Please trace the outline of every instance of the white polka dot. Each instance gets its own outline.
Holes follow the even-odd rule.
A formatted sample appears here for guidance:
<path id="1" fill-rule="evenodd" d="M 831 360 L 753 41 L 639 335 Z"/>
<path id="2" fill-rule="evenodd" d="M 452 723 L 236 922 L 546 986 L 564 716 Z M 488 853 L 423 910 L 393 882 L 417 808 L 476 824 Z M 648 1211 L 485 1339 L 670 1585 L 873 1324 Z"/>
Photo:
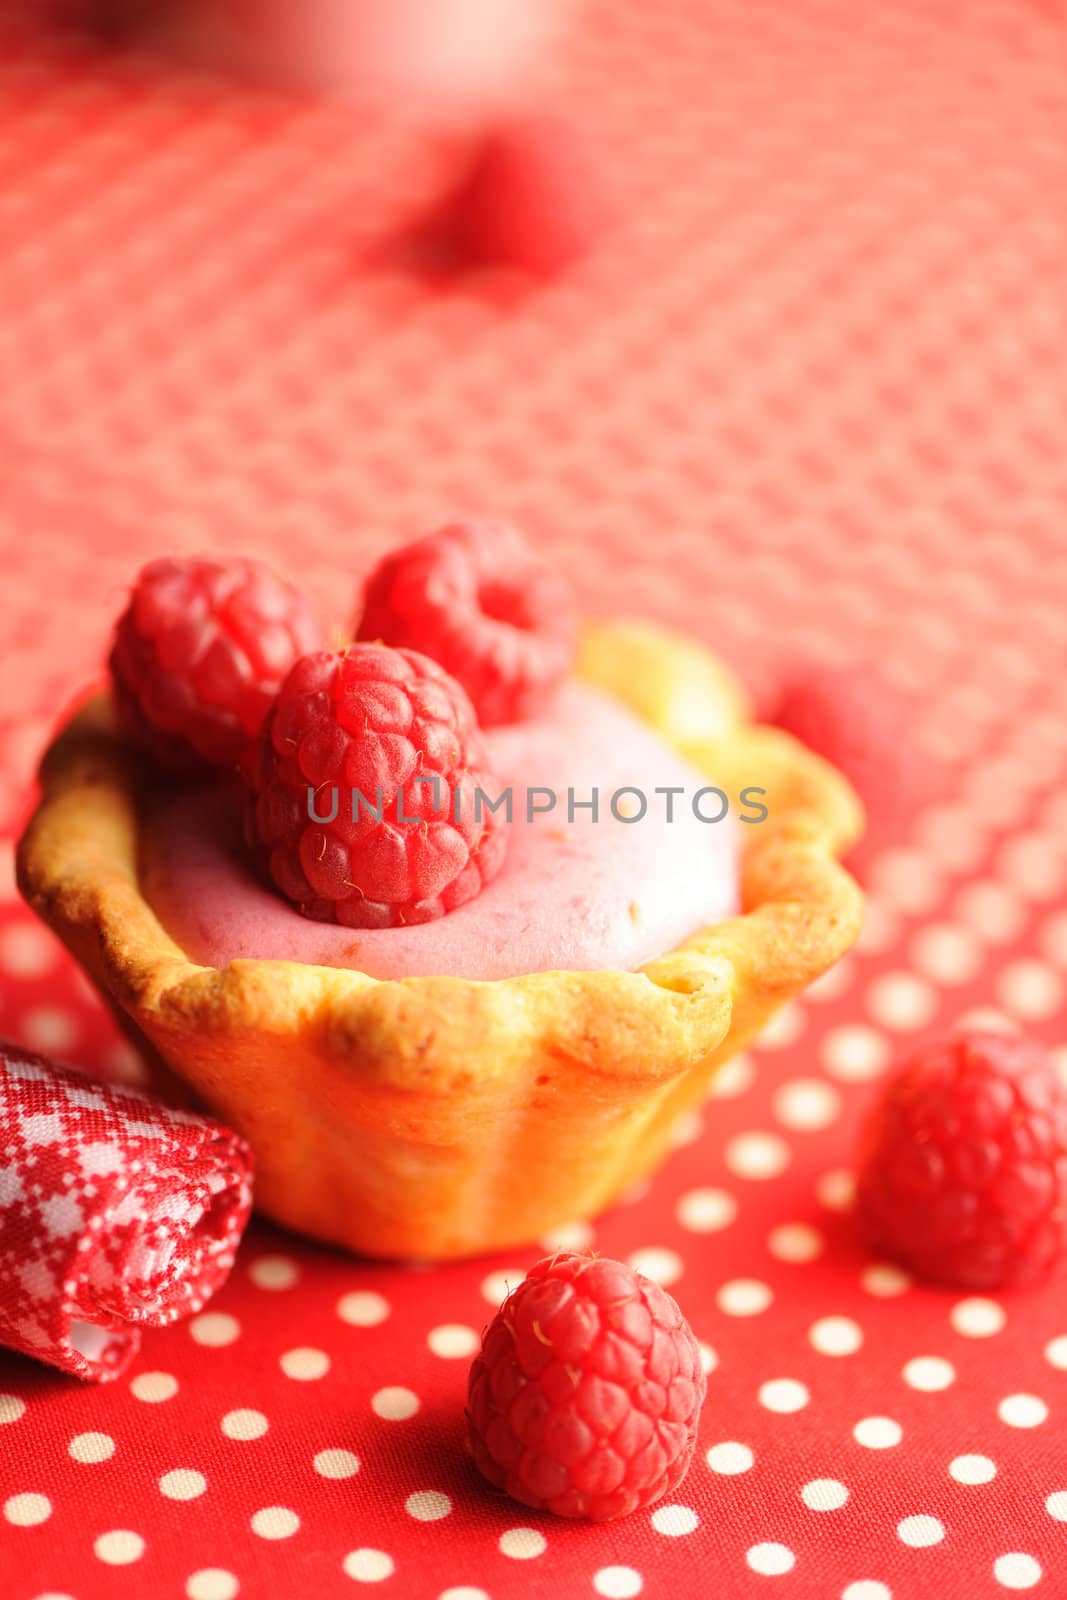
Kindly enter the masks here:
<path id="1" fill-rule="evenodd" d="M 712 1101 L 736 1099 L 749 1090 L 756 1080 L 757 1072 L 755 1063 L 747 1054 L 741 1053 L 729 1058 L 716 1069 L 708 1089 L 707 1098 Z"/>
<path id="2" fill-rule="evenodd" d="M 579 1251 L 589 1247 L 594 1237 L 594 1230 L 591 1224 L 583 1220 L 577 1220 L 557 1226 L 541 1236 L 541 1243 L 549 1252 L 569 1250 Z"/>
<path id="3" fill-rule="evenodd" d="M 643 1579 L 635 1569 L 625 1566 L 615 1565 L 602 1568 L 595 1572 L 592 1582 L 594 1591 L 605 1600 L 630 1600 L 641 1593 L 643 1586 Z"/>
<path id="4" fill-rule="evenodd" d="M 651 1516 L 651 1524 L 655 1531 L 667 1537 L 678 1537 L 690 1534 L 698 1527 L 699 1519 L 695 1511 L 685 1505 L 671 1504 L 656 1509 Z"/>
<path id="5" fill-rule="evenodd" d="M 395 1570 L 395 1562 L 385 1551 L 365 1547 L 353 1550 L 345 1556 L 342 1564 L 343 1570 L 347 1576 L 358 1582 L 371 1583 L 383 1581 L 389 1578 Z"/>
<path id="6" fill-rule="evenodd" d="M 427 1337 L 427 1343 L 432 1353 L 439 1357 L 447 1359 L 458 1359 L 469 1358 L 479 1349 L 481 1341 L 478 1333 L 474 1328 L 459 1324 L 442 1324 L 431 1330 Z"/>
<path id="7" fill-rule="evenodd" d="M 983 959 L 982 951 L 975 937 L 968 929 L 948 923 L 935 923 L 920 929 L 912 940 L 910 952 L 913 963 L 923 975 L 942 985 L 959 985 L 971 981 L 981 968 Z"/>
<path id="8" fill-rule="evenodd" d="M 1045 1346 L 1045 1358 L 1055 1369 L 1067 1371 L 1067 1335 L 1062 1335 L 1054 1338 Z"/>
<path id="9" fill-rule="evenodd" d="M 998 1414 L 1002 1422 L 1012 1427 L 1025 1429 L 1039 1426 L 1045 1422 L 1049 1414 L 1047 1404 L 1039 1397 L 1025 1393 L 1017 1393 L 1004 1398 L 998 1406 Z"/>
<path id="10" fill-rule="evenodd" d="M 878 1450 L 896 1447 L 901 1441 L 904 1433 L 899 1423 L 892 1419 L 882 1416 L 869 1416 L 857 1422 L 853 1430 L 855 1441 L 865 1448 Z"/>
<path id="11" fill-rule="evenodd" d="M 1048 960 L 1061 967 L 1067 967 L 1067 911 L 1062 911 L 1051 917 L 1044 923 L 1039 931 L 1038 940 L 1041 950 Z"/>
<path id="12" fill-rule="evenodd" d="M 842 1591 L 841 1600 L 892 1600 L 892 1592 L 888 1586 L 877 1580 L 858 1580 L 851 1583 Z"/>
<path id="13" fill-rule="evenodd" d="M 737 1441 L 724 1441 L 709 1448 L 705 1456 L 710 1469 L 720 1475 L 732 1476 L 746 1472 L 752 1468 L 755 1459 L 754 1454 L 750 1447 Z"/>
<path id="14" fill-rule="evenodd" d="M 873 895 L 867 895 L 863 924 L 855 948 L 857 954 L 881 954 L 894 946 L 897 942 L 899 934 L 899 920 L 895 911 L 888 905 Z"/>
<path id="15" fill-rule="evenodd" d="M 296 1512 L 288 1508 L 276 1505 L 263 1508 L 254 1513 L 250 1521 L 251 1530 L 259 1537 L 271 1541 L 287 1539 L 295 1534 L 300 1526 L 300 1518 Z"/>
<path id="16" fill-rule="evenodd" d="M 820 1177 L 816 1185 L 816 1193 L 820 1202 L 825 1209 L 835 1212 L 845 1212 L 852 1208 L 855 1196 L 855 1181 L 852 1172 L 847 1169 L 830 1169 Z"/>
<path id="17" fill-rule="evenodd" d="M 436 1600 L 492 1600 L 485 1590 L 466 1585 L 462 1585 L 448 1588 L 440 1593 Z"/>
<path id="18" fill-rule="evenodd" d="M 754 1131 L 738 1135 L 729 1141 L 725 1150 L 726 1165 L 736 1176 L 758 1181 L 768 1180 L 778 1176 L 788 1167 L 791 1157 L 789 1146 L 777 1134 Z"/>
<path id="19" fill-rule="evenodd" d="M 864 1082 L 878 1077 L 885 1071 L 891 1055 L 889 1043 L 883 1034 L 864 1024 L 844 1024 L 829 1031 L 821 1043 L 820 1059 L 826 1070 L 834 1077 L 845 1082 Z"/>
<path id="20" fill-rule="evenodd" d="M 100 1432 L 88 1432 L 73 1436 L 67 1449 L 73 1459 L 85 1464 L 93 1464 L 105 1461 L 113 1456 L 116 1448 L 114 1439 L 110 1435 Z"/>
<path id="21" fill-rule="evenodd" d="M 1006 1315 L 1002 1307 L 995 1301 L 980 1296 L 959 1301 L 950 1311 L 950 1321 L 955 1331 L 964 1336 L 974 1338 L 985 1338 L 995 1335 L 1003 1329 L 1006 1321 Z"/>
<path id="22" fill-rule="evenodd" d="M 911 914 L 923 914 L 933 909 L 941 898 L 942 884 L 940 874 L 930 856 L 921 850 L 902 848 L 883 853 L 871 865 L 868 876 L 872 888 L 877 896 L 899 911 Z"/>
<path id="23" fill-rule="evenodd" d="M 337 1305 L 336 1311 L 341 1320 L 352 1326 L 369 1327 L 378 1325 L 388 1318 L 391 1309 L 388 1301 L 381 1295 L 372 1291 L 353 1291 L 343 1296 Z"/>
<path id="24" fill-rule="evenodd" d="M 925 1027 L 935 1015 L 938 1007 L 938 992 L 924 979 L 906 972 L 885 973 L 872 981 L 867 990 L 867 1008 L 873 1019 L 883 1026 L 899 1031 L 910 1031 Z"/>
<path id="25" fill-rule="evenodd" d="M 231 1411 L 224 1415 L 220 1424 L 221 1430 L 226 1437 L 236 1441 L 250 1441 L 260 1438 L 268 1431 L 269 1422 L 266 1416 L 257 1410 L 241 1408 Z"/>
<path id="26" fill-rule="evenodd" d="M 787 1546 L 776 1542 L 763 1542 L 750 1547 L 746 1553 L 746 1561 L 751 1570 L 765 1576 L 778 1576 L 789 1572 L 795 1564 L 795 1555 Z"/>
<path id="27" fill-rule="evenodd" d="M 821 1004 L 835 1001 L 847 992 L 854 980 L 856 968 L 855 962 L 847 955 L 838 960 L 810 984 L 803 993 L 803 1002 L 805 1006 L 811 1003 Z"/>
<path id="28" fill-rule="evenodd" d="M 39 978 L 54 967 L 61 947 L 55 939 L 36 923 L 20 921 L 8 924 L 0 935 L 0 964 L 7 973 L 18 978 Z"/>
<path id="29" fill-rule="evenodd" d="M 991 1458 L 980 1454 L 966 1454 L 955 1457 L 950 1463 L 948 1470 L 951 1477 L 957 1482 L 967 1485 L 980 1485 L 990 1482 L 996 1475 L 996 1464 Z"/>
<path id="30" fill-rule="evenodd" d="M 993 1564 L 993 1571 L 996 1581 L 1005 1588 L 1016 1590 L 1022 1590 L 1034 1587 L 1041 1579 L 1043 1570 L 1039 1562 L 1030 1554 L 1019 1552 L 1010 1552 L 998 1557 Z"/>
<path id="31" fill-rule="evenodd" d="M 672 1149 L 679 1149 L 687 1147 L 695 1143 L 702 1137 L 704 1125 L 699 1111 L 691 1109 L 676 1117 L 669 1134 L 669 1142 Z M 625 1199 L 630 1200 L 631 1194 L 636 1199 L 642 1197 L 645 1190 L 638 1184 L 637 1194 L 629 1190 Z"/>
<path id="32" fill-rule="evenodd" d="M 162 1403 L 172 1398 L 178 1391 L 179 1386 L 176 1378 L 165 1372 L 147 1372 L 140 1374 L 131 1381 L 130 1390 L 134 1397 L 145 1403 Z"/>
<path id="33" fill-rule="evenodd" d="M 805 1385 L 797 1380 L 787 1378 L 768 1380 L 759 1388 L 759 1401 L 764 1408 L 779 1414 L 789 1414 L 800 1410 L 808 1404 L 810 1397 L 809 1392 Z"/>
<path id="34" fill-rule="evenodd" d="M 498 1540 L 498 1548 L 503 1555 L 516 1560 L 525 1560 L 539 1557 L 547 1547 L 547 1540 L 540 1531 L 529 1527 L 520 1526 L 505 1531 Z"/>
<path id="35" fill-rule="evenodd" d="M 913 1548 L 925 1548 L 939 1543 L 944 1537 L 944 1526 L 937 1518 L 923 1514 L 905 1517 L 897 1524 L 897 1533 L 902 1542 Z"/>
<path id="36" fill-rule="evenodd" d="M 854 1320 L 843 1316 L 830 1316 L 817 1320 L 809 1330 L 809 1340 L 815 1350 L 824 1355 L 836 1357 L 847 1356 L 856 1352 L 863 1344 L 863 1332 Z"/>
<path id="37" fill-rule="evenodd" d="M 452 1511 L 452 1499 L 441 1491 L 425 1490 L 412 1493 L 405 1501 L 405 1509 L 412 1518 L 424 1522 L 440 1520 Z"/>
<path id="38" fill-rule="evenodd" d="M 1002 971 L 996 982 L 996 997 L 1009 1012 L 1026 1021 L 1041 1021 L 1052 1017 L 1064 1006 L 1067 989 L 1064 979 L 1057 971 L 1035 960 L 1020 960 L 1011 964 Z"/>
<path id="39" fill-rule="evenodd" d="M 729 1316 L 748 1317 L 760 1314 L 770 1306 L 773 1300 L 773 1292 L 767 1284 L 755 1279 L 735 1279 L 723 1284 L 717 1293 L 716 1302 L 720 1310 Z"/>
<path id="40" fill-rule="evenodd" d="M 313 1464 L 316 1472 L 323 1477 L 337 1480 L 350 1478 L 356 1474 L 360 1467 L 359 1458 L 351 1451 L 341 1448 L 329 1448 L 319 1452 L 314 1456 Z"/>
<path id="41" fill-rule="evenodd" d="M 1056 900 L 1063 889 L 1064 868 L 1057 852 L 1058 840 L 1040 833 L 1017 833 L 1003 842 L 994 861 L 999 876 L 1011 883 L 1018 892 L 1027 898 L 1035 901 Z"/>
<path id="42" fill-rule="evenodd" d="M 166 1498 L 178 1501 L 188 1501 L 199 1497 L 206 1491 L 207 1481 L 203 1474 L 195 1470 L 183 1468 L 167 1471 L 159 1480 L 159 1490 Z"/>
<path id="43" fill-rule="evenodd" d="M 660 1247 L 647 1247 L 633 1252 L 628 1258 L 628 1263 L 634 1271 L 645 1276 L 661 1286 L 667 1286 L 675 1282 L 681 1277 L 684 1270 L 684 1264 L 680 1255 L 672 1250 Z"/>
<path id="44" fill-rule="evenodd" d="M 190 1336 L 201 1346 L 214 1348 L 228 1346 L 240 1336 L 240 1326 L 236 1318 L 226 1313 L 210 1312 L 195 1317 L 189 1324 Z"/>
<path id="45" fill-rule="evenodd" d="M 878 1298 L 893 1298 L 905 1293 L 911 1286 L 912 1281 L 909 1274 L 902 1269 L 890 1263 L 875 1262 L 866 1267 L 861 1275 L 861 1285 L 866 1292 Z"/>
<path id="46" fill-rule="evenodd" d="M 298 1347 L 285 1352 L 279 1359 L 279 1364 L 284 1374 L 295 1381 L 314 1381 L 323 1377 L 330 1369 L 330 1358 L 323 1350 L 309 1347 Z"/>
<path id="47" fill-rule="evenodd" d="M 41 1006 L 31 1010 L 22 1017 L 20 1027 L 21 1037 L 29 1048 L 48 1054 L 63 1054 L 70 1050 L 78 1038 L 79 1028 L 75 1016 L 63 1008 L 52 1006 Z"/>
<path id="48" fill-rule="evenodd" d="M 14 1526 L 25 1527 L 37 1526 L 46 1521 L 52 1514 L 52 1503 L 47 1496 L 34 1492 L 22 1492 L 9 1497 L 4 1503 L 3 1512 L 5 1519 Z"/>
<path id="49" fill-rule="evenodd" d="M 107 1565 L 116 1566 L 130 1565 L 140 1559 L 146 1547 L 145 1540 L 138 1534 L 130 1530 L 118 1529 L 109 1531 L 96 1538 L 93 1548 L 96 1557 Z"/>
<path id="50" fill-rule="evenodd" d="M 386 1420 L 404 1420 L 411 1417 L 419 1410 L 420 1402 L 418 1397 L 409 1389 L 397 1386 L 390 1386 L 377 1391 L 372 1397 L 371 1406 L 377 1416 Z"/>
<path id="51" fill-rule="evenodd" d="M 102 1054 L 101 1063 L 104 1074 L 109 1081 L 141 1088 L 147 1087 L 149 1083 L 149 1074 L 145 1061 L 138 1051 L 126 1040 L 117 1040 Z"/>
<path id="52" fill-rule="evenodd" d="M 1045 1501 L 1045 1507 L 1048 1514 L 1057 1521 L 1067 1522 L 1067 1490 L 1052 1492 Z"/>
<path id="53" fill-rule="evenodd" d="M 789 1081 L 778 1089 L 773 1100 L 774 1114 L 784 1126 L 797 1131 L 816 1131 L 831 1125 L 839 1115 L 841 1107 L 840 1096 L 832 1086 L 819 1079 L 808 1078 Z"/>
<path id="54" fill-rule="evenodd" d="M 789 1047 L 801 1037 L 807 1024 L 807 1018 L 802 1006 L 795 1000 L 786 1003 L 775 1013 L 759 1034 L 757 1043 L 760 1048 L 776 1049 Z"/>
<path id="55" fill-rule="evenodd" d="M 1018 1035 L 1021 1031 L 1020 1023 L 994 1007 L 988 1006 L 980 1006 L 969 1009 L 957 1017 L 953 1024 L 953 1032 L 959 1034 L 971 1031 L 1001 1033 L 1007 1035 Z"/>
<path id="56" fill-rule="evenodd" d="M 909 1387 L 922 1392 L 938 1392 L 950 1386 L 955 1380 L 955 1369 L 947 1360 L 938 1357 L 927 1356 L 913 1358 L 907 1362 L 902 1372 L 903 1379 Z"/>
<path id="57" fill-rule="evenodd" d="M 967 885 L 959 891 L 953 907 L 956 917 L 986 943 L 992 945 L 1010 945 L 1016 941 L 1025 928 L 1028 914 L 1025 906 L 1008 887 L 996 880 L 981 880 Z"/>
<path id="58" fill-rule="evenodd" d="M 924 848 L 937 859 L 939 865 L 956 872 L 971 872 L 978 866 L 986 851 L 986 836 L 983 830 L 975 826 L 972 814 L 967 809 L 946 807 L 930 810 L 920 818 L 916 828 L 916 837 Z"/>
<path id="59" fill-rule="evenodd" d="M 768 1251 L 777 1260 L 793 1263 L 807 1263 L 817 1258 L 825 1249 L 825 1239 L 815 1228 L 803 1223 L 786 1223 L 773 1229 L 767 1240 Z"/>
<path id="60" fill-rule="evenodd" d="M 249 1274 L 253 1282 L 260 1288 L 271 1291 L 278 1291 L 290 1288 L 296 1283 L 299 1277 L 299 1269 L 296 1263 L 288 1257 L 277 1255 L 267 1255 L 259 1258 L 252 1263 L 249 1269 Z"/>
<path id="61" fill-rule="evenodd" d="M 240 1588 L 239 1580 L 234 1574 L 225 1569 L 215 1568 L 205 1568 L 192 1573 L 186 1581 L 185 1592 L 188 1600 L 235 1600 Z"/>
<path id="62" fill-rule="evenodd" d="M 805 1484 L 801 1491 L 801 1497 L 805 1505 L 813 1511 L 825 1512 L 840 1509 L 849 1499 L 849 1489 L 837 1479 L 822 1478 L 812 1480 Z"/>
<path id="63" fill-rule="evenodd" d="M 26 1402 L 19 1397 L 9 1394 L 0 1394 L 0 1425 L 12 1423 L 18 1420 L 26 1413 Z"/>
<path id="64" fill-rule="evenodd" d="M 679 1198 L 675 1210 L 677 1221 L 687 1231 L 698 1233 L 707 1233 L 719 1231 L 731 1224 L 737 1215 L 738 1207 L 736 1199 L 727 1191 L 716 1188 L 701 1188 L 688 1191 Z"/>
<path id="65" fill-rule="evenodd" d="M 706 1375 L 716 1370 L 719 1364 L 719 1359 L 715 1350 L 705 1342 L 698 1340 L 698 1348 L 702 1369 Z"/>
<path id="66" fill-rule="evenodd" d="M 483 1279 L 480 1286 L 482 1297 L 493 1306 L 500 1306 L 508 1294 L 524 1281 L 525 1271 L 519 1267 L 492 1272 Z"/>

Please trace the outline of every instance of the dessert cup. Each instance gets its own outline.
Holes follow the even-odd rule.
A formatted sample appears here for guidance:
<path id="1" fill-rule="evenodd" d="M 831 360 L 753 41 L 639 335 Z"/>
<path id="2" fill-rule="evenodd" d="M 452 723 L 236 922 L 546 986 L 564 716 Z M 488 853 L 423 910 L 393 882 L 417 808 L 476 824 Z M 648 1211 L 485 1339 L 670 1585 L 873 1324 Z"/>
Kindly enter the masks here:
<path id="1" fill-rule="evenodd" d="M 546 972 L 485 982 L 441 976 L 379 981 L 355 971 L 282 961 L 236 960 L 224 970 L 196 965 L 165 931 L 138 885 L 140 768 L 120 738 L 103 696 L 87 702 L 56 736 L 41 765 L 42 798 L 19 844 L 19 883 L 28 902 L 71 950 L 153 1062 L 249 1140 L 257 1157 L 256 1204 L 264 1214 L 301 1233 L 374 1257 L 444 1259 L 522 1245 L 564 1221 L 593 1215 L 658 1163 L 677 1116 L 703 1101 L 716 1067 L 755 1036 L 774 1010 L 829 968 L 855 940 L 861 919 L 861 892 L 836 859 L 861 830 L 860 806 L 843 777 L 789 735 L 745 722 L 741 696 L 724 668 L 692 642 L 645 625 L 614 624 L 587 630 L 577 672 L 623 700 L 729 796 L 752 784 L 766 789 L 767 820 L 739 829 L 741 910 L 635 971 Z"/>

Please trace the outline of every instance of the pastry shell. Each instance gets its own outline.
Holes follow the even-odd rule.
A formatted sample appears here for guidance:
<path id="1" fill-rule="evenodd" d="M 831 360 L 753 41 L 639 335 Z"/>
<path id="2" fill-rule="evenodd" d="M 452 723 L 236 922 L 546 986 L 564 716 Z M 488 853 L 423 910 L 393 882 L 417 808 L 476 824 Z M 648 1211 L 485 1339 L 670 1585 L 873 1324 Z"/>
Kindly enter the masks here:
<path id="1" fill-rule="evenodd" d="M 257 1157 L 256 1202 L 262 1213 L 301 1233 L 371 1256 L 440 1259 L 522 1245 L 562 1222 L 594 1215 L 658 1162 L 677 1116 L 704 1100 L 715 1068 L 755 1036 L 773 1011 L 830 967 L 853 944 L 861 919 L 861 891 L 835 858 L 861 830 L 859 803 L 839 773 L 783 732 L 746 723 L 740 694 L 726 670 L 692 641 L 645 625 L 613 624 L 587 630 L 578 671 L 626 701 L 732 798 L 747 784 L 765 788 L 769 817 L 758 825 L 739 825 L 743 914 L 708 928 L 638 971 L 553 972 L 482 982 L 440 976 L 381 982 L 358 972 L 281 961 L 237 960 L 224 971 L 193 964 L 167 934 L 138 888 L 138 765 L 115 732 L 105 698 L 92 699 L 58 732 L 41 765 L 42 798 L 19 843 L 18 874 L 23 895 L 97 983 L 132 1039 L 252 1144 Z"/>

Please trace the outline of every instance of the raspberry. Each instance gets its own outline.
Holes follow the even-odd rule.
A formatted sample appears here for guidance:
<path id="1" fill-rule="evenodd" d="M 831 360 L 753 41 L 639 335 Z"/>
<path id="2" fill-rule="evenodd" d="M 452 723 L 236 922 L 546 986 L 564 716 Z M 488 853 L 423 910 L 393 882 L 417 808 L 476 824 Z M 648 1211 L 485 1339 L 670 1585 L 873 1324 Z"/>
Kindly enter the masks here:
<path id="1" fill-rule="evenodd" d="M 338 653 L 318 652 L 304 657 L 289 673 L 267 718 L 248 770 L 253 796 L 248 829 L 275 883 L 307 916 L 356 928 L 377 928 L 435 920 L 475 897 L 500 869 L 507 845 L 502 812 L 493 812 L 476 795 L 479 787 L 492 802 L 500 792 L 487 773 L 480 733 L 467 694 L 437 663 L 415 652 L 362 643 Z"/>
<path id="2" fill-rule="evenodd" d="M 1020 1038 L 974 1033 L 928 1045 L 892 1079 L 866 1130 L 860 1161 L 857 1201 L 860 1220 L 873 1247 L 930 1280 L 975 1289 L 993 1289 L 1032 1283 L 1045 1276 L 1067 1239 L 1067 1095 L 1040 1046 Z"/>
<path id="3" fill-rule="evenodd" d="M 469 1376 L 467 1419 L 474 1460 L 486 1478 L 523 1504 L 563 1516 L 603 1521 L 624 1516 L 676 1489 L 690 1465 L 706 1383 L 697 1344 L 675 1301 L 655 1284 L 622 1263 L 585 1254 L 565 1253 L 540 1261 L 504 1302 L 487 1330 Z"/>
<path id="4" fill-rule="evenodd" d="M 304 597 L 260 563 L 239 559 L 219 563 L 202 558 L 154 560 L 143 569 L 117 625 L 109 663 L 118 715 L 129 733 L 163 765 L 176 770 L 203 763 L 233 765 L 259 730 L 281 680 L 299 657 L 322 644 L 321 632 Z"/>
<path id="5" fill-rule="evenodd" d="M 512 118 L 492 129 L 482 142 L 466 175 L 449 200 L 447 219 L 448 234 L 461 259 L 475 265 L 514 269 L 541 279 L 553 278 L 589 252 L 609 223 L 614 209 L 598 159 L 578 129 L 568 121 L 542 114 Z"/>
<path id="6" fill-rule="evenodd" d="M 786 684 L 772 721 L 837 767 L 849 779 L 863 803 L 867 822 L 865 838 L 850 857 L 850 866 L 863 865 L 880 850 L 894 842 L 908 813 L 919 800 L 928 801 L 937 776 L 928 760 L 919 761 L 914 750 L 911 706 L 887 684 L 864 669 L 813 667 Z"/>
<path id="7" fill-rule="evenodd" d="M 567 673 L 574 657 L 576 625 L 570 593 L 560 576 L 536 556 L 517 531 L 507 526 L 485 523 L 459 523 L 426 536 L 386 557 L 373 572 L 366 587 L 357 637 L 420 650 L 441 663 L 467 690 L 483 726 L 523 720 L 544 706 Z"/>

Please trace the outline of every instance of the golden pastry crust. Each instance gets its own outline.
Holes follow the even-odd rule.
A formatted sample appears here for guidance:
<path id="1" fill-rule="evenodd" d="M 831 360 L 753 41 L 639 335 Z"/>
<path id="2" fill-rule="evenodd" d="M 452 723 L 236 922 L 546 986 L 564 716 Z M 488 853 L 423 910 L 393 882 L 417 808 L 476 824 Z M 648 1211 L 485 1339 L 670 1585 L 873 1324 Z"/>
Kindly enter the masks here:
<path id="1" fill-rule="evenodd" d="M 646 717 L 734 801 L 747 783 L 767 789 L 768 819 L 742 830 L 742 914 L 707 929 L 637 972 L 556 972 L 483 982 L 443 977 L 379 981 L 357 972 L 278 961 L 239 960 L 223 971 L 193 964 L 169 937 L 138 888 L 138 774 L 101 697 L 88 703 L 60 732 L 41 764 L 42 799 L 19 844 L 18 869 L 21 892 L 97 982 L 126 1027 L 207 1106 L 251 1141 L 257 1156 L 256 1205 L 294 1230 L 373 1256 L 443 1259 L 526 1243 L 556 1224 L 599 1211 L 660 1158 L 677 1115 L 703 1099 L 715 1067 L 754 1036 L 774 1009 L 830 967 L 854 941 L 861 921 L 861 892 L 835 858 L 859 833 L 862 813 L 850 788 L 832 768 L 780 731 L 741 722 L 742 696 L 724 669 L 691 641 L 642 625 L 617 624 L 588 629 L 579 669 Z"/>

